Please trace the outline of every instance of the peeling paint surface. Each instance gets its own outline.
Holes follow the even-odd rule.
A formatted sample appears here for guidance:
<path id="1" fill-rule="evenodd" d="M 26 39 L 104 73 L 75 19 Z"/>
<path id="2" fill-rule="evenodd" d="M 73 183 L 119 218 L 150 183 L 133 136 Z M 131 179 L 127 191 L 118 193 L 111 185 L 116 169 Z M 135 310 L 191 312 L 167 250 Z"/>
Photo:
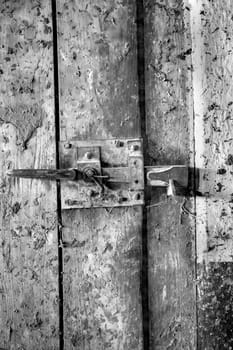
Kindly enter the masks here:
<path id="1" fill-rule="evenodd" d="M 232 238 L 232 195 L 233 191 L 232 182 L 232 148 L 233 144 L 232 133 L 232 72 L 232 57 L 233 53 L 232 40 L 233 35 L 232 26 L 233 11 L 231 1 L 226 0 L 218 3 L 201 0 L 197 1 L 189 1 L 191 14 L 191 24 L 193 48 L 193 79 L 194 99 L 196 154 L 196 164 L 206 170 L 205 174 L 201 180 L 203 189 L 212 194 L 206 198 L 198 198 L 196 203 L 197 221 L 197 265 L 198 317 L 199 321 L 198 328 L 198 349 L 231 349 L 233 345 L 232 333 L 229 327 L 232 322 L 231 302 L 233 291 L 231 282 L 233 249 Z M 211 169 L 215 171 L 215 177 L 207 176 Z"/>
<path id="2" fill-rule="evenodd" d="M 193 32 L 193 40 L 199 51 L 198 56 L 201 57 L 201 62 L 196 62 L 194 57 L 194 82 L 200 78 L 200 70 L 196 70 L 196 66 L 202 66 L 202 106 L 202 112 L 197 117 L 197 124 L 199 123 L 198 119 L 202 118 L 203 132 L 201 135 L 196 129 L 197 151 L 196 156 L 198 164 L 208 170 L 216 169 L 216 177 L 209 180 L 208 176 L 202 179 L 202 188 L 215 188 L 215 196 L 206 200 L 200 198 L 197 206 L 198 226 L 198 259 L 200 263 L 204 260 L 209 260 L 232 261 L 231 227 L 232 223 L 231 214 L 231 194 L 233 193 L 231 168 L 231 160 L 232 140 L 231 136 L 232 122 L 231 120 L 232 90 L 230 83 L 231 79 L 231 66 L 232 46 L 230 40 L 226 40 L 226 36 L 230 39 L 231 32 L 231 12 L 230 3 L 226 1 L 219 9 L 204 2 L 198 1 L 200 11 L 198 13 L 194 12 L 192 22 L 194 23 Z M 225 230 L 230 239 L 221 239 L 221 231 Z M 201 43 L 196 34 L 197 29 L 202 37 Z M 201 90 L 194 83 L 194 90 Z M 214 252 L 209 247 L 215 245 Z M 193 8 L 197 5 L 194 1 Z M 209 45 L 212 40 L 214 45 Z M 221 11 L 221 17 L 217 16 Z M 199 100 L 195 102 L 200 105 Z"/>
<path id="3" fill-rule="evenodd" d="M 8 108 L 0 107 L 0 124 L 12 124 L 17 130 L 19 135 L 18 137 L 17 144 L 21 145 L 23 149 L 27 147 L 28 142 L 38 128 L 42 126 L 43 119 L 43 109 L 37 104 L 31 105 L 33 106 L 28 106 L 24 104 L 16 106 L 18 108 Z M 28 118 L 30 115 L 30 119 Z"/>
<path id="4" fill-rule="evenodd" d="M 53 72 L 51 30 L 51 10 L 47 1 L 3 1 L 0 5 L 0 74 L 1 78 L 0 97 L 0 233 L 0 349 L 58 349 L 58 306 L 56 224 L 56 190 L 54 186 L 40 181 L 22 180 L 6 177 L 7 170 L 15 168 L 27 168 L 54 167 L 55 160 L 53 106 Z"/>
<path id="5" fill-rule="evenodd" d="M 201 311 L 199 313 L 199 345 L 200 349 L 205 349 L 209 350 L 213 349 L 213 343 L 216 349 L 231 349 L 233 342 L 233 334 L 231 325 L 232 323 L 232 300 L 233 296 L 232 263 L 228 262 L 216 262 L 218 261 L 205 264 L 199 266 L 199 289 L 200 307 Z"/>

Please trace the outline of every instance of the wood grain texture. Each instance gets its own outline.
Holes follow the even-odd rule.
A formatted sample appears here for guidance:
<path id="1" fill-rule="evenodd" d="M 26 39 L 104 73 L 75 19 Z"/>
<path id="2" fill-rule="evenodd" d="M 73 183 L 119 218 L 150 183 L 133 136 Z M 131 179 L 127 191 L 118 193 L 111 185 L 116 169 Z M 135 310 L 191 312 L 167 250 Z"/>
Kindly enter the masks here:
<path id="1" fill-rule="evenodd" d="M 190 56 L 192 52 L 189 29 L 186 25 L 186 13 L 184 9 L 183 1 L 149 1 L 145 2 L 145 70 L 146 96 L 146 130 L 148 138 L 148 156 L 150 163 L 158 165 L 179 164 L 192 165 L 192 148 L 191 144 L 192 132 L 192 105 L 191 84 L 191 65 Z M 193 224 L 184 208 L 188 208 L 192 211 L 192 202 L 182 196 L 178 197 L 166 198 L 166 194 L 154 189 L 151 193 L 151 202 L 148 208 L 148 255 L 150 330 L 150 349 L 195 349 L 195 265 L 194 261 L 195 251 Z"/>
<path id="2" fill-rule="evenodd" d="M 231 301 L 233 293 L 232 282 L 232 219 L 232 195 L 233 191 L 232 182 L 232 149 L 233 145 L 232 128 L 232 77 L 233 73 L 232 58 L 232 39 L 233 35 L 232 22 L 233 15 L 232 2 L 226 0 L 218 3 L 207 1 L 190 1 L 193 50 L 192 56 L 193 66 L 194 110 L 195 114 L 196 166 L 209 170 L 215 170 L 216 174 L 214 178 L 206 176 L 202 179 L 202 186 L 210 189 L 217 194 L 207 198 L 197 198 L 197 233 L 198 311 L 199 325 L 198 349 L 231 349 L 233 345 L 232 333 L 229 327 L 233 320 L 232 318 Z M 222 198 L 217 198 L 220 192 Z"/>
<path id="3" fill-rule="evenodd" d="M 141 250 L 141 234 L 142 212 L 140 208 L 110 209 L 83 209 L 71 211 L 63 211 L 64 247 L 64 303 L 65 349 L 102 349 L 129 350 L 142 349 L 142 326 L 140 288 Z M 134 1 L 104 1 L 77 0 L 73 1 L 58 1 L 58 26 L 61 128 L 61 139 L 93 140 L 120 137 L 134 137 L 140 135 L 139 127 L 136 40 L 136 5 Z"/>
<path id="4" fill-rule="evenodd" d="M 55 186 L 45 182 L 7 178 L 6 173 L 9 169 L 23 167 L 27 168 L 54 167 L 55 163 L 53 99 L 53 80 L 51 11 L 49 3 L 45 0 L 37 1 L 2 1 L 0 5 L 0 73 L 1 77 L 0 96 L 0 143 L 1 147 L 0 166 L 1 175 L 0 180 L 0 349 L 58 349 L 58 320 L 57 261 L 56 208 L 56 191 Z"/>

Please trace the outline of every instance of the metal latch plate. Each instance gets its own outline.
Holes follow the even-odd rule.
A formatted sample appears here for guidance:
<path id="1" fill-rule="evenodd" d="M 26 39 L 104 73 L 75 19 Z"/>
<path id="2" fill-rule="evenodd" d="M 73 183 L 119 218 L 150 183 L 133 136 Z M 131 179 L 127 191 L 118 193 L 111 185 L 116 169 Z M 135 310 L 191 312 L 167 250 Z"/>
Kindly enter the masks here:
<path id="1" fill-rule="evenodd" d="M 101 191 L 101 187 L 92 182 L 80 181 L 61 181 L 61 205 L 62 209 L 102 207 L 116 207 L 142 205 L 144 204 L 144 169 L 142 147 L 142 139 L 112 139 L 110 140 L 80 141 L 60 142 L 60 168 L 76 168 L 82 170 L 87 167 L 94 167 L 103 178 L 103 191 Z"/>

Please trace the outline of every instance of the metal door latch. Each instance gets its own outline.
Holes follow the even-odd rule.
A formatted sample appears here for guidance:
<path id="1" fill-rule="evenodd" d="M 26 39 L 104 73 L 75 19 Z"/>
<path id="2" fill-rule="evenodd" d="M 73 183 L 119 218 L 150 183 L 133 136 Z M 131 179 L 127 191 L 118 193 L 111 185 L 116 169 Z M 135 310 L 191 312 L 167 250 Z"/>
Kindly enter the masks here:
<path id="1" fill-rule="evenodd" d="M 188 168 L 185 166 L 166 166 L 162 167 L 148 166 L 144 167 L 143 160 L 142 143 L 142 139 L 118 139 L 116 140 L 76 141 L 64 142 L 60 142 L 60 150 L 59 148 L 60 160 L 59 169 L 16 169 L 8 172 L 8 175 L 14 177 L 50 180 L 61 180 L 61 205 L 62 209 L 99 207 L 112 207 L 144 205 L 144 175 L 146 180 L 146 184 L 150 186 L 163 187 L 167 188 L 168 195 L 172 193 L 177 186 L 188 187 Z"/>

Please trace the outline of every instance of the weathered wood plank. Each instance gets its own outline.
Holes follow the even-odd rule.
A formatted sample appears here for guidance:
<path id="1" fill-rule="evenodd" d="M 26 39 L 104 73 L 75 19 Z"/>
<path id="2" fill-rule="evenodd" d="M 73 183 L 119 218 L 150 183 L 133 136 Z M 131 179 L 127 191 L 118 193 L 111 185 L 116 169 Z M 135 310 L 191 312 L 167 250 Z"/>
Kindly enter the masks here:
<path id="1" fill-rule="evenodd" d="M 232 80 L 233 69 L 232 60 L 232 41 L 233 31 L 232 26 L 233 10 L 231 1 L 212 2 L 204 1 L 190 1 L 191 7 L 191 24 L 193 48 L 192 58 L 193 62 L 193 77 L 195 121 L 196 165 L 207 170 L 215 170 L 216 176 L 201 178 L 203 188 L 207 188 L 218 195 L 207 198 L 197 198 L 197 239 L 198 307 L 198 349 L 230 349 L 233 345 L 232 331 L 230 325 L 233 321 L 231 301 L 233 296 L 232 277 L 232 228 L 233 224 L 232 213 L 232 198 L 229 199 L 229 193 L 233 193 L 232 182 L 232 149 L 233 145 L 232 128 L 232 97 L 233 93 Z M 222 198 L 217 198 L 219 193 Z"/>
<path id="2" fill-rule="evenodd" d="M 140 293 L 141 237 L 142 210 L 140 208 L 76 210 L 63 212 L 64 243 L 67 248 L 64 249 L 64 299 L 65 349 L 133 349 L 142 349 L 142 326 Z M 61 123 L 61 139 L 67 140 L 74 138 L 81 140 L 140 136 L 139 126 L 136 41 L 136 5 L 134 1 L 108 1 L 102 0 L 97 2 L 88 0 L 76 1 L 58 1 L 58 29 L 59 55 Z"/>
<path id="3" fill-rule="evenodd" d="M 161 165 L 170 164 L 181 164 L 192 165 L 192 160 L 190 156 L 192 132 L 192 97 L 190 92 L 191 82 L 191 68 L 190 55 L 192 51 L 189 36 L 189 31 L 186 26 L 186 16 L 183 1 L 149 1 L 145 2 L 145 52 L 146 116 L 146 132 L 148 136 L 148 157 L 151 164 Z M 195 251 L 194 236 L 190 219 L 184 208 L 192 209 L 192 203 L 181 196 L 167 199 L 165 194 L 155 189 L 151 194 L 151 202 L 148 211 L 148 253 L 150 332 L 150 349 L 195 349 L 195 287 L 194 283 L 195 273 L 194 255 Z"/>
<path id="4" fill-rule="evenodd" d="M 55 162 L 53 79 L 51 9 L 49 4 L 46 0 L 36 1 L 21 1 L 2 1 L 0 5 L 0 73 L 1 77 L 0 96 L 0 145 L 1 149 L 0 166 L 0 293 L 0 349 L 58 349 L 58 315 L 57 262 L 56 207 L 56 186 L 45 182 L 9 178 L 5 175 L 8 169 L 24 167 L 55 167 Z"/>
<path id="5" fill-rule="evenodd" d="M 61 139 L 108 138 L 138 136 L 139 130 L 139 119 L 137 103 L 138 97 L 136 73 L 137 69 L 136 46 L 136 29 L 135 16 L 136 6 L 133 1 L 120 1 L 116 4 L 112 1 L 100 1 L 96 3 L 86 0 L 81 2 L 75 1 L 58 2 L 58 26 L 60 38 L 60 79 L 61 83 L 60 90 L 61 112 Z"/>
<path id="6" fill-rule="evenodd" d="M 139 295 L 140 265 L 141 259 L 141 228 L 138 222 L 142 215 L 140 206 L 133 209 L 127 210 L 118 208 L 111 211 L 100 209 L 85 209 L 81 211 L 69 210 L 67 214 L 63 216 L 65 226 L 64 230 L 63 243 L 66 248 L 64 254 L 64 285 L 65 307 L 64 317 L 65 325 L 65 348 L 76 349 L 142 349 L 141 322 L 141 305 Z"/>

